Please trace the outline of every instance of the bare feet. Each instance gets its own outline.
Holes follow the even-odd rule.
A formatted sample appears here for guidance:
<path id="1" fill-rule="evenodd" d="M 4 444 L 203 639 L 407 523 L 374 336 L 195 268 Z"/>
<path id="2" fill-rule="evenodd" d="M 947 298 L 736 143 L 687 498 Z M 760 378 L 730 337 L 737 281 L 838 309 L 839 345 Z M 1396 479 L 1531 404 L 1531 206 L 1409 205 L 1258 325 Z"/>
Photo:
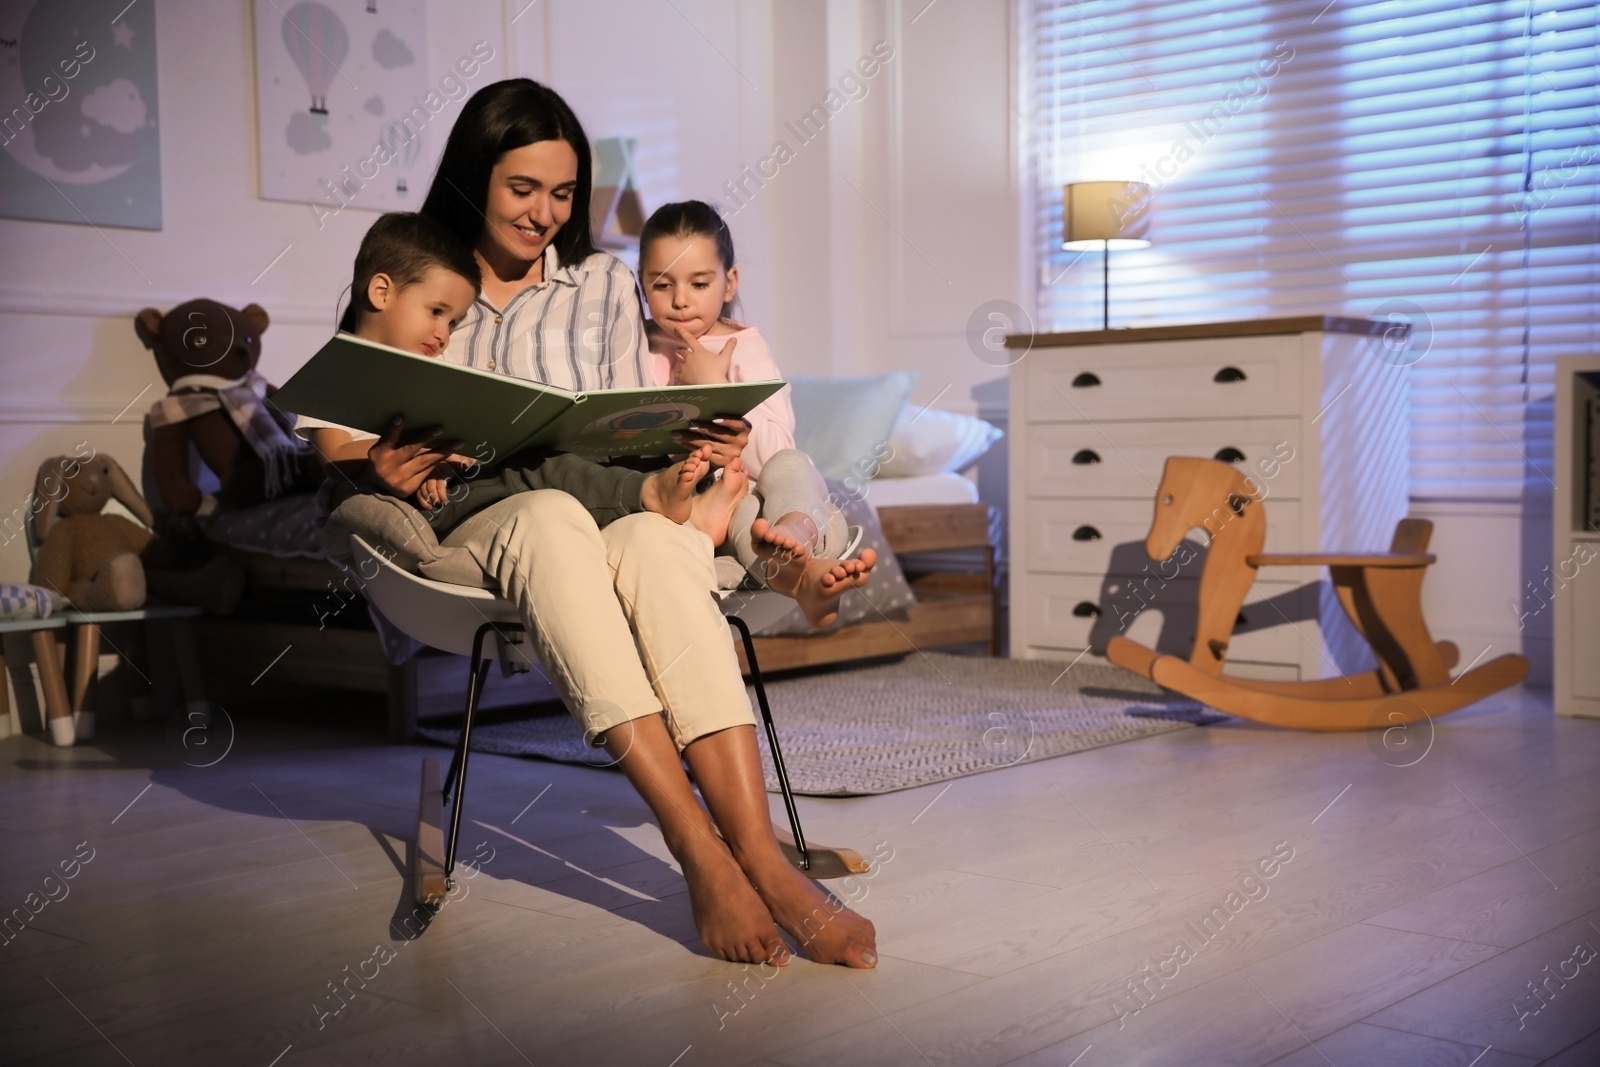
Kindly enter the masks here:
<path id="1" fill-rule="evenodd" d="M 803 954 L 813 962 L 871 969 L 877 962 L 875 927 L 870 921 L 851 910 L 775 853 L 775 858 L 747 870 L 750 880 L 779 926 L 799 944 Z"/>
<path id="2" fill-rule="evenodd" d="M 696 926 L 702 942 L 713 955 L 730 962 L 787 964 L 789 953 L 770 912 L 722 841 L 702 841 L 685 849 L 679 857 L 688 886 Z"/>
<path id="3" fill-rule="evenodd" d="M 709 446 L 702 446 L 679 463 L 650 475 L 645 479 L 641 492 L 641 503 L 645 510 L 663 515 L 675 522 L 682 524 L 690 519 L 695 486 L 703 476 L 712 451 Z"/>
<path id="4" fill-rule="evenodd" d="M 762 575 L 770 589 L 796 599 L 811 625 L 821 627 L 829 626 L 838 618 L 838 602 L 844 592 L 865 585 L 876 562 L 876 552 L 870 548 L 863 549 L 858 558 L 850 560 L 821 560 L 811 558 L 809 547 L 780 527 L 771 525 L 759 517 L 752 525 L 752 541 L 757 556 L 763 558 Z"/>
<path id="5" fill-rule="evenodd" d="M 722 469 L 722 475 L 711 488 L 693 497 L 689 521 L 709 537 L 714 545 L 720 545 L 726 540 L 734 509 L 749 491 L 749 478 L 740 458 L 736 457 Z M 708 453 L 709 446 L 703 446 Z"/>

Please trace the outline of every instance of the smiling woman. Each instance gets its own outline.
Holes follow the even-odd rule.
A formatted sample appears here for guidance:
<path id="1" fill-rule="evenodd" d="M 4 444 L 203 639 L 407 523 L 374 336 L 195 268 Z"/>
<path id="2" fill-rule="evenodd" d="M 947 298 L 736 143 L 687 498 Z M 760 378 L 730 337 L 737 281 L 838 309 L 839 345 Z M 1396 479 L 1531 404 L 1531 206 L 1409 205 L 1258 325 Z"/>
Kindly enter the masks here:
<path id="1" fill-rule="evenodd" d="M 422 212 L 440 221 L 477 254 L 485 276 L 482 297 L 462 322 L 446 356 L 466 365 L 577 391 L 644 385 L 647 351 L 633 278 L 619 259 L 595 251 L 588 225 L 592 170 L 589 143 L 576 116 L 554 91 L 524 78 L 489 85 L 467 101 L 448 140 Z"/>
<path id="2" fill-rule="evenodd" d="M 601 529 L 577 498 L 545 488 L 515 493 L 460 521 L 441 538 L 446 548 L 465 548 L 504 598 L 515 604 L 541 664 L 590 742 L 603 746 L 649 805 L 687 881 L 694 918 L 705 947 L 726 961 L 786 963 L 785 931 L 816 961 L 868 968 L 877 963 L 873 924 L 843 907 L 815 931 L 815 917 L 829 899 L 785 858 L 772 828 L 749 702 L 727 625 L 716 602 L 711 538 L 657 513 L 628 514 Z M 483 292 L 453 330 L 444 358 L 480 369 L 580 391 L 650 385 L 638 290 L 626 266 L 593 247 L 588 227 L 591 176 L 590 147 L 577 118 L 554 91 L 524 78 L 488 85 L 467 102 L 449 138 L 423 210 L 472 249 L 483 274 Z M 406 498 L 448 452 L 425 433 L 392 434 L 370 451 L 369 483 Z M 703 423 L 683 437 L 687 449 L 715 442 L 731 471 L 749 431 Z M 686 760 L 694 775 L 698 798 L 684 769 Z"/>

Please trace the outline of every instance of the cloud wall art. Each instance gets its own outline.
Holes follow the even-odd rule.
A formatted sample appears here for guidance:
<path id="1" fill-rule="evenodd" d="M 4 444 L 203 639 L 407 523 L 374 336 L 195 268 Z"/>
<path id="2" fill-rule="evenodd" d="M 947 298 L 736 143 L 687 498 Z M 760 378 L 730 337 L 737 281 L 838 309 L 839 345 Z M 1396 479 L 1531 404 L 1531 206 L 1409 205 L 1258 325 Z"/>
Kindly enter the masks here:
<path id="1" fill-rule="evenodd" d="M 416 209 L 425 193 L 428 177 L 417 164 L 433 157 L 425 150 L 431 137 L 423 102 L 428 91 L 425 7 L 421 0 L 255 0 L 254 17 L 261 198 L 294 201 L 334 208 L 349 206 L 379 211 Z"/>
<path id="2" fill-rule="evenodd" d="M 15 218 L 156 230 L 162 227 L 154 4 L 111 5 L 93 0 L 8 0 L 0 5 L 0 215 Z"/>

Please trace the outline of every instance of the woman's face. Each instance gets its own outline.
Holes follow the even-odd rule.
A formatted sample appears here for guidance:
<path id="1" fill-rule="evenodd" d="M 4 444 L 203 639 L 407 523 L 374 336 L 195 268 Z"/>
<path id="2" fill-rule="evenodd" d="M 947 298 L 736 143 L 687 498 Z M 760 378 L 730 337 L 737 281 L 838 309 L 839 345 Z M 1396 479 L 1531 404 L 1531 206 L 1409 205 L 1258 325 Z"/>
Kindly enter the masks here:
<path id="1" fill-rule="evenodd" d="M 563 140 L 537 141 L 502 154 L 490 174 L 486 211 L 486 226 L 478 250 L 492 256 L 528 261 L 539 259 L 562 226 L 569 221 L 577 181 L 578 159 L 570 144 Z"/>

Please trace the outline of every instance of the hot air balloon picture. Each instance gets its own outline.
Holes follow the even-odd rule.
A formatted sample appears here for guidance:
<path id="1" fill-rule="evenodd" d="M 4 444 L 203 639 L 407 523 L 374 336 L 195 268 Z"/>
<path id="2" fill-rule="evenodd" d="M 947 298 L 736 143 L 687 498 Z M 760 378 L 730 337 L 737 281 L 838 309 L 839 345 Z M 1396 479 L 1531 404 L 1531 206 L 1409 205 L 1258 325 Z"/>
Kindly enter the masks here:
<path id="1" fill-rule="evenodd" d="M 310 92 L 310 114 L 319 121 L 326 122 L 327 113 L 327 95 L 332 82 L 349 51 L 349 37 L 343 21 L 324 4 L 308 0 L 288 9 L 282 20 L 282 36 L 289 55 L 300 72 Z"/>
<path id="2" fill-rule="evenodd" d="M 412 130 L 403 120 L 395 120 L 385 124 L 381 131 L 378 144 L 386 151 L 396 170 L 395 194 L 402 196 L 408 196 L 408 175 L 420 154 L 422 135 L 420 130 Z"/>

